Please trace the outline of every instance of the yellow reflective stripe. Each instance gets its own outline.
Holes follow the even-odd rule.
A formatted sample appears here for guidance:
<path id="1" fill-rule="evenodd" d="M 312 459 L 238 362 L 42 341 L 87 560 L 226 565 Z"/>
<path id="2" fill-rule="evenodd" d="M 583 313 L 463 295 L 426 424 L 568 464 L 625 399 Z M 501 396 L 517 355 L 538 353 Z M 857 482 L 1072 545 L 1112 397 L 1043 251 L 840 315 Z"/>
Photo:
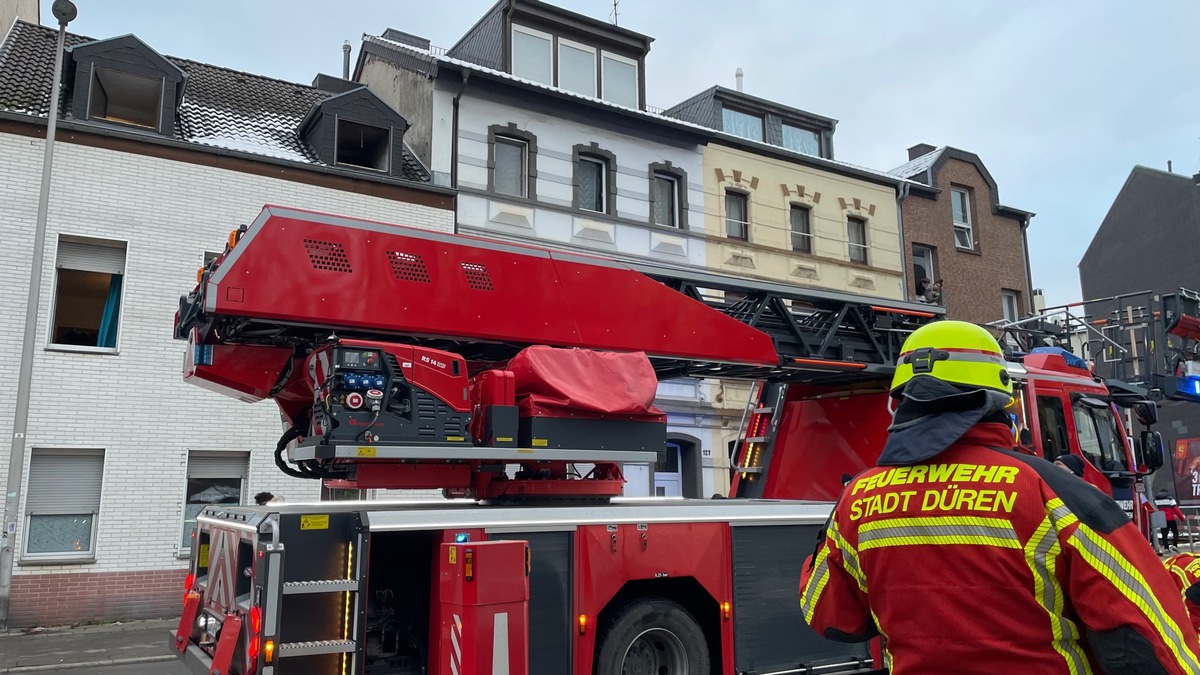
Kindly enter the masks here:
<path id="1" fill-rule="evenodd" d="M 856 551 L 842 535 L 835 520 L 829 533 L 829 537 L 837 547 L 842 554 L 846 571 L 854 578 L 863 594 L 867 594 L 867 581 L 860 564 Z"/>
<path id="2" fill-rule="evenodd" d="M 1021 546 L 1012 523 L 1004 519 L 973 516 L 938 516 L 886 519 L 863 524 L 859 531 L 859 547 L 862 551 L 892 545 L 952 545 L 956 544 L 994 546 L 1019 549 Z"/>
<path id="3" fill-rule="evenodd" d="M 1185 572 L 1174 566 L 1167 567 L 1168 571 L 1175 575 L 1182 583 L 1181 594 L 1185 594 L 1187 588 L 1191 585 Z"/>
<path id="4" fill-rule="evenodd" d="M 1050 518 L 1046 517 L 1041 523 L 1024 547 L 1026 561 L 1032 572 L 1035 586 L 1034 598 L 1048 614 L 1053 635 L 1052 647 L 1063 657 L 1071 675 L 1085 675 L 1093 672 L 1078 642 L 1079 632 L 1075 624 L 1064 616 L 1065 605 L 1061 587 L 1055 573 L 1056 561 L 1061 552 L 1057 531 L 1053 529 Z"/>
<path id="5" fill-rule="evenodd" d="M 805 614 L 806 622 L 811 625 L 820 597 L 829 579 L 828 555 L 829 551 L 828 541 L 821 548 L 814 562 L 814 570 L 801 596 L 801 607 Z"/>
<path id="6" fill-rule="evenodd" d="M 1070 539 L 1084 560 L 1104 577 L 1141 612 L 1156 629 L 1184 672 L 1200 673 L 1200 658 L 1189 649 L 1181 629 L 1166 612 L 1157 598 L 1150 591 L 1143 575 L 1106 541 L 1082 522 Z"/>

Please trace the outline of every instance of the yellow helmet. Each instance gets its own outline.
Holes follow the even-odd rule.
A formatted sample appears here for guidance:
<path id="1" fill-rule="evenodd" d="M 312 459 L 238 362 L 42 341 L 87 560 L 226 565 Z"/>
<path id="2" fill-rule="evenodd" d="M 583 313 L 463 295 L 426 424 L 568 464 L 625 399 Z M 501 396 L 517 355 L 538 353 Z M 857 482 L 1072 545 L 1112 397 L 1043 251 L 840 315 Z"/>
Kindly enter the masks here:
<path id="1" fill-rule="evenodd" d="M 946 382 L 973 388 L 991 389 L 1011 395 L 1013 389 L 1005 358 L 997 340 L 985 329 L 974 324 L 960 321 L 943 320 L 930 323 L 913 332 L 904 342 L 891 385 L 892 392 L 916 377 L 931 377 Z"/>

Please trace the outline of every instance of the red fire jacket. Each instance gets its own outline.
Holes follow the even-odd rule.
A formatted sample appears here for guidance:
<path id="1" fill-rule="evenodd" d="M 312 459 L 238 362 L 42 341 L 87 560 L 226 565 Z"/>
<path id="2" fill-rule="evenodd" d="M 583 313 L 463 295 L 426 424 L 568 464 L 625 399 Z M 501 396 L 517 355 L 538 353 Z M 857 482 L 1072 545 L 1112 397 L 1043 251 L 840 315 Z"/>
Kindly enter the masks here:
<path id="1" fill-rule="evenodd" d="M 893 675 L 961 675 L 1004 671 L 1029 675 L 1102 673 L 1191 675 L 1200 672 L 1200 643 L 1169 573 L 1117 504 L 1094 487 L 1042 459 L 1011 452 L 1011 431 L 1000 423 L 974 425 L 960 440 L 929 460 L 906 466 L 880 466 L 868 470 L 847 484 L 813 556 L 807 560 L 801 577 L 800 602 L 807 622 L 826 639 L 860 642 L 882 634 Z"/>
<path id="2" fill-rule="evenodd" d="M 1162 560 L 1163 564 L 1172 575 L 1181 594 L 1190 615 L 1193 628 L 1200 634 L 1200 555 L 1189 553 L 1181 553 Z"/>

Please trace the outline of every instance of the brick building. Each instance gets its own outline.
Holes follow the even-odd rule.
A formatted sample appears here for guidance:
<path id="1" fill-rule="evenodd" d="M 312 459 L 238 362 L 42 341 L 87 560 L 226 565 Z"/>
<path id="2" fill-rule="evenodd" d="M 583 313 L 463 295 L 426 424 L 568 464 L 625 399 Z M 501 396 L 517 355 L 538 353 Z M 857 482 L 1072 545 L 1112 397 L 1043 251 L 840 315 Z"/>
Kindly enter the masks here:
<path id="1" fill-rule="evenodd" d="M 910 161 L 890 172 L 919 184 L 901 192 L 901 227 L 905 260 L 912 273 L 907 291 L 911 299 L 917 299 L 917 285 L 921 279 L 944 280 L 943 299 L 949 318 L 981 323 L 1013 321 L 1032 312 L 1033 300 L 1026 231 L 1033 213 L 1000 204 L 996 182 L 976 154 L 953 148 L 920 144 L 908 149 Z"/>
<path id="2" fill-rule="evenodd" d="M 221 246 L 230 230 L 253 219 L 266 203 L 333 212 L 447 232 L 454 230 L 454 192 L 431 185 L 431 176 L 403 141 L 408 122 L 359 84 L 322 76 L 310 87 L 161 55 L 132 35 L 102 41 L 68 34 L 64 88 L 52 176 L 22 497 L 15 536 L 0 538 L 16 557 L 9 620 L 11 627 L 165 615 L 178 610 L 192 517 L 207 503 L 246 502 L 259 490 L 270 490 L 292 502 L 321 496 L 318 483 L 285 477 L 273 464 L 272 453 L 282 429 L 274 403 L 244 404 L 181 382 L 184 343 L 172 339 L 171 320 L 202 262 Z M 17 21 L 0 45 L 0 321 L 0 389 L 15 391 L 30 270 L 56 38 L 55 30 Z M 12 438 L 14 396 L 0 397 L 0 437 Z M 7 475 L 9 452 L 0 452 L 0 475 Z M 337 139 L 355 138 L 346 148 Z"/>

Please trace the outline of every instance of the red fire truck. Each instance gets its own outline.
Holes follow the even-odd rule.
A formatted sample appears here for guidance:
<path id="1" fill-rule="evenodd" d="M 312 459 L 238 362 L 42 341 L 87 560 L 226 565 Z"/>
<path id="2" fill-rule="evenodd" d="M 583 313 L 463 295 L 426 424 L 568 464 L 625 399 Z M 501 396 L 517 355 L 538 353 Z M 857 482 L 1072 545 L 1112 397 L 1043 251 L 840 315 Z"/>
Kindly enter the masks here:
<path id="1" fill-rule="evenodd" d="M 245 401 L 276 400 L 286 424 L 275 458 L 282 472 L 346 488 L 440 488 L 451 500 L 440 502 L 321 502 L 260 507 L 210 506 L 198 516 L 182 615 L 171 645 L 195 673 L 224 674 L 362 673 L 373 675 L 527 673 L 535 675 L 869 673 L 883 668 L 878 645 L 827 642 L 806 627 L 797 604 L 798 576 L 846 475 L 871 465 L 888 427 L 886 388 L 904 338 L 943 312 L 937 307 L 723 276 L 690 269 L 623 263 L 598 257 L 270 206 L 253 223 L 232 233 L 224 253 L 199 272 L 198 286 L 180 301 L 174 336 L 188 343 L 184 377 L 190 382 Z M 1155 421 L 1153 402 L 1116 397 L 1063 352 L 1033 350 L 1010 365 L 1021 391 L 1013 408 L 1018 441 L 1038 454 L 1083 454 L 1098 485 L 1132 484 L 1163 461 L 1154 432 L 1142 434 L 1136 458 L 1113 404 L 1130 406 L 1147 426 Z M 621 498 L 623 464 L 654 461 L 665 440 L 665 415 L 652 404 L 658 379 L 672 378 L 737 378 L 757 382 L 728 500 L 637 500 Z"/>

